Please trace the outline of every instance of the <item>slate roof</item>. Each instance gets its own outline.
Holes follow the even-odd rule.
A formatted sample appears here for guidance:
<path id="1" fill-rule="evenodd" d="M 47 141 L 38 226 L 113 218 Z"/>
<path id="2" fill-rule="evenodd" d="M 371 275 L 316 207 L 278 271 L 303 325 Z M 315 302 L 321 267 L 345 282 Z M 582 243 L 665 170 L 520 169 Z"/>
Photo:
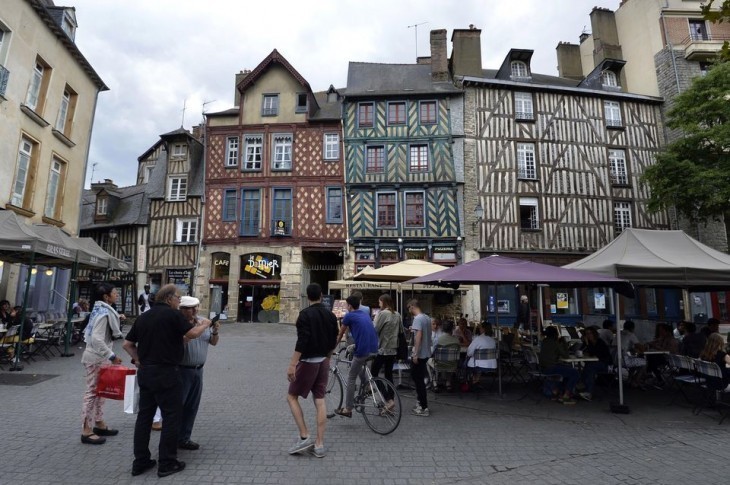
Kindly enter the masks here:
<path id="1" fill-rule="evenodd" d="M 202 196 L 204 192 L 204 183 L 203 148 L 202 144 L 193 137 L 187 129 L 180 128 L 159 136 L 160 140 L 137 159 L 142 160 L 156 149 L 168 139 L 173 142 L 176 139 L 187 139 L 189 150 L 188 154 L 190 165 L 190 170 L 188 173 L 188 183 L 187 192 L 188 196 Z M 147 196 L 151 199 L 159 199 L 164 198 L 166 194 L 169 158 L 166 150 L 163 149 L 150 175 L 147 185 Z"/>
<path id="2" fill-rule="evenodd" d="M 393 64 L 350 62 L 348 68 L 347 97 L 362 97 L 390 95 L 440 94 L 445 95 L 462 93 L 460 89 L 456 88 L 451 82 L 432 82 L 431 65 L 427 64 Z"/>
<path id="3" fill-rule="evenodd" d="M 85 189 L 82 196 L 81 215 L 81 225 L 80 230 L 85 230 L 103 228 L 107 228 L 126 225 L 145 225 L 148 223 L 149 205 L 149 198 L 146 196 L 147 184 L 138 185 L 118 188 L 119 198 L 119 203 L 110 220 L 103 222 L 94 222 L 96 203 L 96 192 L 89 189 Z"/>
<path id="4" fill-rule="evenodd" d="M 316 99 L 320 109 L 310 116 L 309 120 L 339 120 L 342 116 L 342 98 L 345 92 L 344 88 L 336 89 L 332 86 L 326 91 L 314 93 Z M 329 93 L 337 93 L 337 100 L 332 102 L 328 102 L 328 97 Z"/>

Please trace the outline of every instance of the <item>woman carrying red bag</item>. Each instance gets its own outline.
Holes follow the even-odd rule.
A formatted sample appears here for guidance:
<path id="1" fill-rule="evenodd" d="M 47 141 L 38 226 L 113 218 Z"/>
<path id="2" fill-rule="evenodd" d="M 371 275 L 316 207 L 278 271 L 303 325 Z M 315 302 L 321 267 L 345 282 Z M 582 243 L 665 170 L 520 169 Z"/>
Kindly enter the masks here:
<path id="1" fill-rule="evenodd" d="M 120 327 L 119 315 L 113 307 L 118 297 L 117 291 L 110 283 L 102 282 L 95 287 L 94 296 L 95 302 L 87 326 L 84 331 L 84 338 L 87 344 L 81 360 L 85 368 L 86 382 L 86 389 L 83 397 L 82 414 L 82 429 L 81 442 L 87 444 L 103 444 L 106 440 L 105 436 L 113 436 L 118 434 L 118 430 L 109 428 L 103 418 L 103 408 L 104 398 L 97 396 L 97 384 L 99 372 L 103 365 L 122 363 L 121 359 L 115 355 L 112 349 L 112 341 L 123 338 Z"/>

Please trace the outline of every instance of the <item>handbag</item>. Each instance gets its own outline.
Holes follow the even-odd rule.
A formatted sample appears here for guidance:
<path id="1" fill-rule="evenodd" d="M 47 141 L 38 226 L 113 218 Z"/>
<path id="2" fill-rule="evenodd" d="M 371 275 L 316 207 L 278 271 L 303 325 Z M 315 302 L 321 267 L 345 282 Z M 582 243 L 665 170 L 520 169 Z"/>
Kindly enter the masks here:
<path id="1" fill-rule="evenodd" d="M 134 414 L 138 413 L 139 407 L 139 387 L 137 381 L 137 377 L 136 373 L 126 375 L 125 383 L 124 402 L 124 413 L 130 414 Z"/>
<path id="2" fill-rule="evenodd" d="M 96 395 L 99 397 L 116 400 L 123 400 L 124 398 L 126 375 L 137 373 L 135 369 L 131 369 L 121 365 L 109 365 L 100 368 L 97 381 Z"/>
<path id="3" fill-rule="evenodd" d="M 402 326 L 401 324 L 400 329 L 398 336 L 398 346 L 396 356 L 397 360 L 408 360 L 408 345 L 406 337 Z"/>

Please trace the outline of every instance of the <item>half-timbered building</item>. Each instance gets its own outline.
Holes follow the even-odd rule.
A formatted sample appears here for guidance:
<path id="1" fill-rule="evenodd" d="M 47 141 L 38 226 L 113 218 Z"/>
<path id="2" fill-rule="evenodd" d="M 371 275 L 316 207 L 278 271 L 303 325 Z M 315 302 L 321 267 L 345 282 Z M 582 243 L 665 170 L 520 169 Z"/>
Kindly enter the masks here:
<path id="1" fill-rule="evenodd" d="M 445 29 L 431 32 L 431 58 L 420 58 L 417 64 L 386 64 L 353 62 L 349 63 L 348 80 L 343 111 L 343 124 L 346 159 L 346 180 L 349 241 L 349 256 L 345 272 L 349 275 L 368 266 L 381 267 L 407 259 L 421 259 L 448 266 L 460 263 L 463 213 L 461 203 L 464 180 L 461 132 L 463 128 L 461 90 L 454 86 L 449 75 Z"/>
<path id="2" fill-rule="evenodd" d="M 478 252 L 480 257 L 495 253 L 561 266 L 591 253 L 611 241 L 626 227 L 654 229 L 669 228 L 666 213 L 650 213 L 647 208 L 648 187 L 640 181 L 645 168 L 654 163 L 655 155 L 664 142 L 660 98 L 623 92 L 617 85 L 625 62 L 607 59 L 580 81 L 533 73 L 530 62 L 533 50 L 511 49 L 497 70 L 482 70 L 479 52 L 479 30 L 455 30 L 452 58 L 453 75 L 464 89 L 467 181 L 466 201 L 475 209 L 465 212 L 474 230 L 467 239 L 467 250 Z M 578 315 L 596 310 L 590 306 L 601 299 L 586 299 L 586 308 L 579 308 L 577 298 L 572 297 L 567 301 L 553 301 L 555 313 Z M 510 301 L 514 310 L 518 300 L 513 288 L 497 298 Z M 574 295 L 573 290 L 554 290 L 552 295 Z"/>
<path id="3" fill-rule="evenodd" d="M 327 282 L 340 277 L 346 238 L 345 228 L 340 95 L 332 86 L 327 92 L 314 93 L 309 84 L 279 52 L 274 49 L 254 70 L 242 72 L 236 76 L 235 108 L 206 115 L 205 223 L 200 276 L 197 281 L 202 307 L 214 312 L 224 311 L 229 319 L 241 321 L 278 321 L 293 322 L 306 299 L 306 285 L 316 281 L 326 290 Z"/>

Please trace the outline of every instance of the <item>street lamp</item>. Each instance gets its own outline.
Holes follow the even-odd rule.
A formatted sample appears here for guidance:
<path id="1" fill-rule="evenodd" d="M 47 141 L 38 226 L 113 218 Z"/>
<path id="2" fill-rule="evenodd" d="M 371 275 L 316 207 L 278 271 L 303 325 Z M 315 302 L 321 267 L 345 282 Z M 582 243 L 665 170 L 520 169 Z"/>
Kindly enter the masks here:
<path id="1" fill-rule="evenodd" d="M 472 224 L 472 232 L 473 234 L 478 224 L 479 226 L 479 242 L 478 249 L 481 249 L 482 245 L 481 236 L 482 233 L 481 228 L 481 223 L 484 217 L 484 209 L 479 202 L 474 209 L 474 213 L 476 220 Z"/>

